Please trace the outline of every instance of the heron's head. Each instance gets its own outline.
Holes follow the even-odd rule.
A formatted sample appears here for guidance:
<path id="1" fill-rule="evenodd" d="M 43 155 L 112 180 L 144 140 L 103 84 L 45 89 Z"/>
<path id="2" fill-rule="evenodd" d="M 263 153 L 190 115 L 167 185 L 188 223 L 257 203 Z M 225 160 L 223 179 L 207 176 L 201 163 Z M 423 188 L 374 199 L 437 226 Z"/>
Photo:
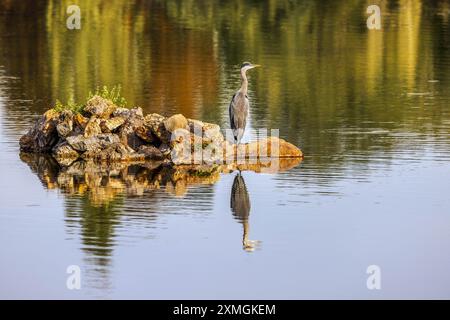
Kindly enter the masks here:
<path id="1" fill-rule="evenodd" d="M 241 66 L 241 70 L 245 72 L 248 70 L 258 67 L 259 67 L 261 66 L 257 64 L 253 64 L 249 62 L 244 62 Z"/>
<path id="2" fill-rule="evenodd" d="M 254 249 L 259 249 L 261 245 L 261 241 L 259 240 L 247 240 L 243 242 L 243 249 L 247 252 L 253 252 L 256 250 Z"/>

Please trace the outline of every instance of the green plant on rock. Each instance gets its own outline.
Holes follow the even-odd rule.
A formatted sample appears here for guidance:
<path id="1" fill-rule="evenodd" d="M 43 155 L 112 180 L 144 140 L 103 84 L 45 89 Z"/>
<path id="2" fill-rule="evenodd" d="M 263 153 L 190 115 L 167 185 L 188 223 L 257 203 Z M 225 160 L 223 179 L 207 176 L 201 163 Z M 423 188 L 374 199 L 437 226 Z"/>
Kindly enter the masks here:
<path id="1" fill-rule="evenodd" d="M 61 101 L 57 99 L 55 105 L 53 109 L 58 112 L 61 112 L 67 110 L 71 111 L 76 114 L 77 113 L 81 113 L 84 107 L 84 106 L 75 102 L 73 95 L 71 95 L 68 100 L 66 104 L 61 103 Z"/>
<path id="2" fill-rule="evenodd" d="M 127 107 L 127 102 L 125 98 L 121 96 L 121 86 L 119 85 L 110 89 L 106 86 L 103 86 L 102 89 L 97 88 L 94 93 L 90 92 L 87 98 L 88 101 L 94 96 L 99 96 L 105 99 L 109 100 L 114 104 L 119 107 Z M 66 104 L 63 104 L 60 100 L 56 100 L 55 106 L 53 108 L 55 111 L 60 112 L 67 110 L 71 111 L 76 114 L 77 113 L 82 113 L 85 106 L 85 104 L 79 104 L 75 102 L 73 95 L 70 96 Z"/>
<path id="3" fill-rule="evenodd" d="M 106 86 L 103 86 L 101 90 L 98 86 L 94 93 L 90 92 L 89 93 L 88 100 L 94 96 L 96 95 L 108 100 L 109 100 L 117 106 L 120 107 L 125 107 L 127 106 L 127 102 L 125 98 L 121 96 L 121 87 L 122 86 L 118 85 L 110 89 Z"/>

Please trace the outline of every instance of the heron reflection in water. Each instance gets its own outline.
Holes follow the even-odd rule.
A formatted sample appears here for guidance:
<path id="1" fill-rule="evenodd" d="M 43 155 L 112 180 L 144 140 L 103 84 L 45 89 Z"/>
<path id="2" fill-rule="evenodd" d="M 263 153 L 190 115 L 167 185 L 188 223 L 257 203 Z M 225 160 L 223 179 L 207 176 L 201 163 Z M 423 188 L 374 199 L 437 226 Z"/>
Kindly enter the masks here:
<path id="1" fill-rule="evenodd" d="M 233 183 L 231 193 L 230 204 L 232 212 L 234 217 L 243 224 L 243 240 L 242 238 L 243 249 L 248 252 L 251 252 L 255 250 L 255 248 L 259 247 L 260 241 L 256 240 L 248 240 L 249 228 L 249 220 L 250 208 L 251 206 L 249 196 L 245 182 L 241 172 L 238 172 L 235 177 Z"/>

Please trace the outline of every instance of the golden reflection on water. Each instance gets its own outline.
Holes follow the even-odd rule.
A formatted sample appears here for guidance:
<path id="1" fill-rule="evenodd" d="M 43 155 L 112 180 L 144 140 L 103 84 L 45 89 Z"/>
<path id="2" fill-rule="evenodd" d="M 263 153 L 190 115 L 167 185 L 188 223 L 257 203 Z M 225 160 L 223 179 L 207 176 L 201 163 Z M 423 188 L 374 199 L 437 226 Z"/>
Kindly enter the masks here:
<path id="1" fill-rule="evenodd" d="M 241 164 L 234 163 L 219 165 L 186 165 L 172 166 L 159 161 L 147 162 L 131 162 L 103 163 L 78 161 L 67 167 L 62 167 L 50 156 L 35 154 L 21 153 L 21 160 L 25 162 L 38 177 L 46 189 L 57 189 L 68 195 L 87 195 L 91 206 L 102 206 L 116 199 L 118 195 L 141 196 L 150 191 L 162 188 L 169 194 L 180 197 L 186 195 L 188 188 L 203 185 L 211 185 L 219 181 L 220 175 L 230 173 L 237 170 L 246 171 L 273 173 L 285 171 L 295 167 L 300 164 L 302 158 L 278 159 L 270 161 L 259 161 L 255 163 Z"/>
<path id="2" fill-rule="evenodd" d="M 336 117 L 343 107 L 358 101 L 378 99 L 380 87 L 391 87 L 409 92 L 426 88 L 430 79 L 438 77 L 444 87 L 449 84 L 448 62 L 444 70 L 436 67 L 436 61 L 447 54 L 427 43 L 437 43 L 449 37 L 447 21 L 448 3 L 444 1 L 423 5 L 421 1 L 403 0 L 394 5 L 388 1 L 376 1 L 370 4 L 380 4 L 383 15 L 382 31 L 368 31 L 365 27 L 365 9 L 368 1 L 327 2 L 304 1 L 297 4 L 287 1 L 268 1 L 264 3 L 248 4 L 232 1 L 223 3 L 192 1 L 124 1 L 116 0 L 106 3 L 100 0 L 79 2 L 83 17 L 81 30 L 73 31 L 64 27 L 65 10 L 70 0 L 43 2 L 39 4 L 32 2 L 25 6 L 7 1 L 0 1 L 0 6 L 21 13 L 35 12 L 35 19 L 21 23 L 20 19 L 29 19 L 23 15 L 15 15 L 18 37 L 10 44 L 8 38 L 0 37 L 2 51 L 6 56 L 24 52 L 6 65 L 7 73 L 20 75 L 29 95 L 41 99 L 35 106 L 37 112 L 41 112 L 57 99 L 66 100 L 71 93 L 81 101 L 97 85 L 122 84 L 124 93 L 131 105 L 139 105 L 149 112 L 170 113 L 175 110 L 191 117 L 220 122 L 231 91 L 240 83 L 236 67 L 246 57 L 263 65 L 265 72 L 256 75 L 251 88 L 262 104 L 255 112 L 258 116 L 265 115 L 270 128 L 286 121 L 290 129 L 281 134 L 295 138 L 301 122 L 317 128 L 323 127 L 328 118 Z M 0 23 L 0 33 L 10 32 L 10 17 L 6 16 L 5 22 Z M 390 96 L 389 104 L 396 107 L 403 104 L 403 98 Z M 400 122 L 404 117 L 398 108 L 392 108 L 391 113 Z M 298 110 L 310 106 L 316 108 L 317 116 Z M 439 23 L 441 32 L 422 32 L 434 28 Z M 347 120 L 351 122 L 354 117 L 349 114 Z"/>

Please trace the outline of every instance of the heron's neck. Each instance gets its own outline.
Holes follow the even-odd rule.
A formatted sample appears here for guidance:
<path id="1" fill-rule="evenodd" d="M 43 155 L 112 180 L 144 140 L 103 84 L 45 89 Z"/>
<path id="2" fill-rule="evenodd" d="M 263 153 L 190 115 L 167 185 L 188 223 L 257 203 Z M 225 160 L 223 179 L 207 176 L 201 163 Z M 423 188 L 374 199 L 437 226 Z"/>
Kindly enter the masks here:
<path id="1" fill-rule="evenodd" d="M 244 248 L 247 244 L 248 240 L 249 228 L 249 224 L 248 219 L 245 219 L 243 223 L 243 239 L 242 244 L 243 242 Z"/>
<path id="2" fill-rule="evenodd" d="M 247 75 L 246 77 L 246 72 L 243 68 L 241 71 L 241 86 L 240 90 L 242 93 L 247 94 L 248 84 Z"/>

